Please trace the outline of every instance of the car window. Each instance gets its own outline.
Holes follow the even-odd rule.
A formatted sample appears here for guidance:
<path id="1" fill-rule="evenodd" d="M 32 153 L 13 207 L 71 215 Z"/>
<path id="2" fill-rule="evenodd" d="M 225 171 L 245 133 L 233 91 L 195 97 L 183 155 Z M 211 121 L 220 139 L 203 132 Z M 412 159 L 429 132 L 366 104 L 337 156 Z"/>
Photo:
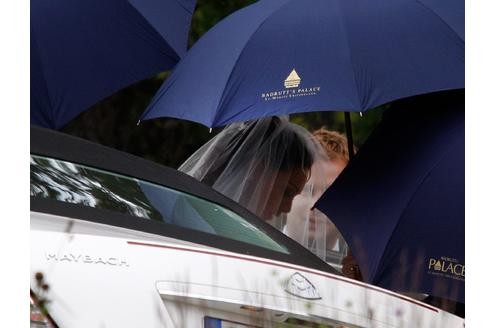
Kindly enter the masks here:
<path id="1" fill-rule="evenodd" d="M 98 169 L 65 161 L 35 155 L 31 155 L 31 180 L 30 195 L 36 197 L 54 199 L 58 201 L 113 211 L 129 215 L 141 219 L 153 220 L 190 229 L 197 230 L 266 248 L 275 251 L 288 254 L 287 248 L 274 240 L 263 230 L 232 211 L 217 204 L 189 194 L 153 183 Z"/>

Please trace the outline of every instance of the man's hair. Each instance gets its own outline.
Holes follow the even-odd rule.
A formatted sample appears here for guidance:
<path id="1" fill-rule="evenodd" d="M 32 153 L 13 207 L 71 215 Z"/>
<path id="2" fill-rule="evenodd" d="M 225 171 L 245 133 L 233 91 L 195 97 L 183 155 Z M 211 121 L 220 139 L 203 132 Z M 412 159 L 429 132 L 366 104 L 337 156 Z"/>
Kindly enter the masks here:
<path id="1" fill-rule="evenodd" d="M 339 132 L 327 130 L 325 127 L 323 127 L 313 132 L 313 136 L 318 140 L 324 149 L 328 157 L 331 161 L 338 160 L 342 160 L 348 163 L 349 159 L 348 145 L 346 137 Z M 358 150 L 354 145 L 354 151 Z"/>

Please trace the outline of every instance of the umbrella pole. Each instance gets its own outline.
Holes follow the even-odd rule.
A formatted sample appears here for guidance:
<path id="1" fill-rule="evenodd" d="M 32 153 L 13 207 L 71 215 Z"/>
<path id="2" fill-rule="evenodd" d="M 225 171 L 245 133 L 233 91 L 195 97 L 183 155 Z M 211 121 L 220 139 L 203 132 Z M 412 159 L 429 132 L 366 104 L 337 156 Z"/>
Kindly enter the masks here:
<path id="1" fill-rule="evenodd" d="M 354 152 L 352 132 L 352 127 L 351 123 L 350 112 L 344 112 L 345 118 L 345 124 L 347 140 L 348 148 L 349 158 L 350 162 L 354 157 Z"/>

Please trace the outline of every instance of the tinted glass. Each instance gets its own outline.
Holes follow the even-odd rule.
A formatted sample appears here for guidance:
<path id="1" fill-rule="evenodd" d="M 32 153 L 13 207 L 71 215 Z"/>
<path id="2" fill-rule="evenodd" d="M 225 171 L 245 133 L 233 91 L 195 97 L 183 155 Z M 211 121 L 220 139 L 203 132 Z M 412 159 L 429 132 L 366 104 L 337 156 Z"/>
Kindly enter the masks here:
<path id="1" fill-rule="evenodd" d="M 30 196 L 53 199 L 64 202 L 82 205 L 95 208 L 110 210 L 139 218 L 158 221 L 216 235 L 251 244 L 287 254 L 287 248 L 275 241 L 260 228 L 254 225 L 235 213 L 223 207 L 195 196 L 145 181 L 65 161 L 31 155 L 31 179 Z"/>

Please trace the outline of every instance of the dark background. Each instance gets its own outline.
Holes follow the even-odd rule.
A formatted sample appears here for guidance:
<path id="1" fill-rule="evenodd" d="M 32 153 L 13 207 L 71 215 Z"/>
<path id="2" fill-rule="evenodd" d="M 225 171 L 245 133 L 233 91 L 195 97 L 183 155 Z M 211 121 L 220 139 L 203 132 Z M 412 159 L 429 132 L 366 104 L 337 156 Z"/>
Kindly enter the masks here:
<path id="1" fill-rule="evenodd" d="M 164 72 L 128 87 L 96 104 L 67 124 L 61 131 L 77 136 L 175 168 L 176 168 L 198 148 L 222 129 L 217 127 L 210 133 L 208 128 L 197 123 L 169 118 L 162 118 L 145 121 L 137 125 L 139 118 L 164 80 L 170 72 Z M 193 16 L 189 38 L 189 48 L 193 45 L 203 34 L 224 17 L 241 8 L 256 1 L 254 0 L 198 0 L 196 9 Z M 319 112 L 294 115 L 290 116 L 291 121 L 305 127 L 311 131 L 323 126 L 344 133 L 344 114 L 340 112 Z M 358 114 L 351 113 L 355 145 L 359 147 L 379 121 L 384 107 L 369 111 L 362 117 Z"/>

